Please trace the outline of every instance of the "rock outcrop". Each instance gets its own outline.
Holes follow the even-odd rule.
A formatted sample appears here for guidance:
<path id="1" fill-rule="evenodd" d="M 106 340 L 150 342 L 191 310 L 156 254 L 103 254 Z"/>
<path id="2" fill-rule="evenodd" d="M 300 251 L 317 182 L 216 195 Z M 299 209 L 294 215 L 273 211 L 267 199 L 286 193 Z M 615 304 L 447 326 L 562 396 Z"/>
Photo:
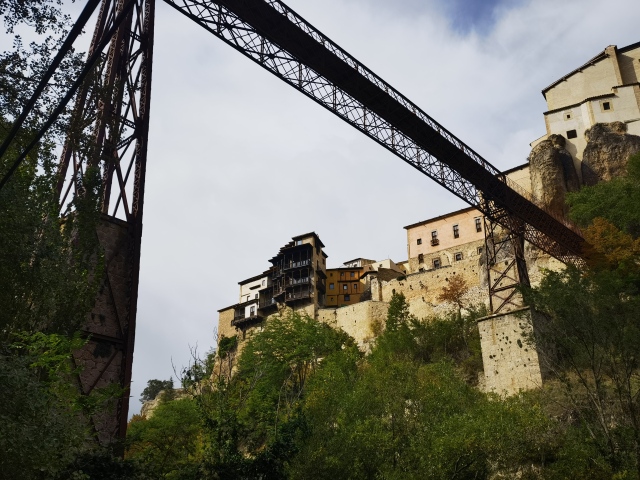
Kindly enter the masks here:
<path id="1" fill-rule="evenodd" d="M 534 147 L 530 155 L 530 170 L 532 190 L 533 194 L 549 212 L 561 216 L 566 214 L 565 198 L 566 192 L 578 190 L 580 186 L 579 179 L 570 154 L 565 148 L 565 138 L 554 134 Z"/>
<path id="2" fill-rule="evenodd" d="M 640 151 L 640 136 L 628 134 L 626 124 L 619 122 L 596 124 L 584 133 L 588 143 L 583 153 L 582 168 L 583 185 L 593 185 L 601 181 L 608 181 L 625 173 L 628 159 L 632 155 Z"/>

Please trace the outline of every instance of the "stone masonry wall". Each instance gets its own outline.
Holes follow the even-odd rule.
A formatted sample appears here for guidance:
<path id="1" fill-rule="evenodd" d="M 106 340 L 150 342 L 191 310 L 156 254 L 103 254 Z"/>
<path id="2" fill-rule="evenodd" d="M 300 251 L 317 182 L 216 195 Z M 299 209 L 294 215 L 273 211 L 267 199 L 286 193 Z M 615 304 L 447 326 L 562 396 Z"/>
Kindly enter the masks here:
<path id="1" fill-rule="evenodd" d="M 334 309 L 320 309 L 318 312 L 318 321 L 326 323 L 334 328 L 340 328 L 356 340 L 360 349 L 365 352 L 370 350 L 376 335 L 380 333 L 383 329 L 389 305 L 387 302 L 373 301 L 367 301 Z"/>
<path id="2" fill-rule="evenodd" d="M 481 341 L 481 346 L 485 376 L 483 384 L 486 391 L 506 395 L 514 394 L 521 390 L 527 390 L 541 386 L 543 379 L 536 347 L 528 342 L 535 326 L 530 308 L 524 308 L 503 314 L 494 314 L 479 320 L 478 325 Z"/>

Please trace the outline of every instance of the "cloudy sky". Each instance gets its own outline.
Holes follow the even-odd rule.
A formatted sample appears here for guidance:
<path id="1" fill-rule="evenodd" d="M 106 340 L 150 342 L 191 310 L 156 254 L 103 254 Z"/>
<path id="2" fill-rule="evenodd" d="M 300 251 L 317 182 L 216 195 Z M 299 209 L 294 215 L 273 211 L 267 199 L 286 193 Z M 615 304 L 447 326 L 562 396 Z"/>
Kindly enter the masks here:
<path id="1" fill-rule="evenodd" d="M 461 201 L 333 115 L 265 71 L 160 1 L 157 10 L 150 134 L 136 344 L 133 372 L 131 413 L 138 413 L 140 393 L 150 378 L 167 379 L 189 362 L 191 349 L 203 354 L 215 344 L 218 310 L 238 302 L 238 282 L 263 271 L 280 246 L 296 235 L 315 230 L 326 245 L 330 268 L 355 257 L 406 260 L 405 226 L 465 206 Z M 502 171 L 526 162 L 530 142 L 545 133 L 542 113 L 547 109 L 540 90 L 614 43 L 620 47 L 639 41 L 640 2 L 636 0 L 288 0 L 290 7 L 414 102 Z"/>

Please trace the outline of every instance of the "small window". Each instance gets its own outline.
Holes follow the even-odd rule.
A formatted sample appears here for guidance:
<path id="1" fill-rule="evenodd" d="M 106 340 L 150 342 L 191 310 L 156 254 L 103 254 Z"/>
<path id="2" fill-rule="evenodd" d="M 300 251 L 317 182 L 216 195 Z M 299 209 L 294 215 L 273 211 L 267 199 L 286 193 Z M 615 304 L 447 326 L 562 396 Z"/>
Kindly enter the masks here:
<path id="1" fill-rule="evenodd" d="M 576 130 L 571 130 L 566 132 L 567 138 L 568 139 L 570 139 L 577 138 L 577 134 Z"/>
<path id="2" fill-rule="evenodd" d="M 424 255 L 419 253 L 418 258 L 419 263 L 423 263 L 424 261 Z"/>
<path id="3" fill-rule="evenodd" d="M 454 238 L 459 238 L 459 225 L 455 224 L 457 225 L 453 225 L 453 232 Z"/>
<path id="4" fill-rule="evenodd" d="M 348 290 L 348 286 L 349 285 L 345 284 L 343 286 L 343 291 L 347 291 Z"/>
<path id="5" fill-rule="evenodd" d="M 357 292 L 357 284 L 353 284 L 353 292 Z"/>
<path id="6" fill-rule="evenodd" d="M 298 245 L 302 245 L 302 240 L 297 240 L 295 244 Z"/>
<path id="7" fill-rule="evenodd" d="M 477 246 L 477 254 L 480 255 L 483 253 L 483 247 L 479 246 L 478 248 Z"/>
<path id="8" fill-rule="evenodd" d="M 266 281 L 264 278 L 262 281 L 262 286 L 265 286 L 266 285 Z"/>
<path id="9" fill-rule="evenodd" d="M 479 217 L 477 217 L 473 220 L 475 220 L 475 224 L 476 232 L 480 232 L 482 231 L 482 227 L 481 218 Z"/>
<path id="10" fill-rule="evenodd" d="M 461 261 L 463 257 L 461 252 L 457 252 L 459 253 L 455 253 L 454 256 L 455 261 Z"/>
<path id="11" fill-rule="evenodd" d="M 250 297 L 248 294 L 246 297 L 246 301 L 249 301 Z"/>
<path id="12" fill-rule="evenodd" d="M 564 115 L 564 119 L 566 120 L 570 120 L 572 117 L 571 113 L 567 113 Z"/>
<path id="13" fill-rule="evenodd" d="M 425 272 L 425 269 L 421 267 L 420 269 L 419 267 L 419 272 Z"/>
<path id="14" fill-rule="evenodd" d="M 344 278 L 344 272 L 341 272 L 340 275 L 341 278 Z"/>
<path id="15" fill-rule="evenodd" d="M 440 259 L 434 259 L 433 262 L 433 267 L 436 268 L 436 269 L 441 267 L 441 263 Z"/>
<path id="16" fill-rule="evenodd" d="M 256 293 L 254 298 L 257 299 L 259 298 L 259 294 L 257 293 Z"/>
<path id="17" fill-rule="evenodd" d="M 253 306 L 251 307 L 250 308 L 250 316 L 254 316 L 255 314 L 255 307 Z"/>
<path id="18" fill-rule="evenodd" d="M 332 290 L 334 289 L 334 283 L 330 283 L 329 285 L 329 289 Z"/>
<path id="19" fill-rule="evenodd" d="M 350 272 L 350 277 L 353 278 L 355 277 L 355 272 Z"/>
<path id="20" fill-rule="evenodd" d="M 350 301 L 350 295 L 346 294 L 348 295 L 344 295 L 344 301 Z"/>
<path id="21" fill-rule="evenodd" d="M 431 235 L 432 239 L 436 239 L 438 235 L 437 230 L 433 231 L 432 230 Z"/>
<path id="22" fill-rule="evenodd" d="M 419 238 L 417 240 L 417 245 L 421 245 L 422 244 L 422 240 L 423 239 Z"/>
<path id="23" fill-rule="evenodd" d="M 611 110 L 611 106 L 610 102 L 603 102 L 602 105 L 602 109 L 605 111 Z"/>

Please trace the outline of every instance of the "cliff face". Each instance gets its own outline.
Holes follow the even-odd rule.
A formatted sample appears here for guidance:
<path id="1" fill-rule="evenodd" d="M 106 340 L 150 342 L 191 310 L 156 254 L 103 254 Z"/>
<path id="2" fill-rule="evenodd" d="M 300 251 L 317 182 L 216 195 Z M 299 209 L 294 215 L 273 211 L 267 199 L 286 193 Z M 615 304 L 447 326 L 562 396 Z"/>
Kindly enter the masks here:
<path id="1" fill-rule="evenodd" d="M 565 138 L 559 135 L 550 135 L 548 139 L 541 142 L 533 148 L 529 158 L 532 192 L 551 213 L 566 216 L 565 196 L 567 192 L 578 190 L 581 185 L 570 154 L 565 148 Z M 601 181 L 607 181 L 625 173 L 628 159 L 632 155 L 640 151 L 640 137 L 626 133 L 627 129 L 625 124 L 620 121 L 607 124 L 596 124 L 585 133 L 588 144 L 583 152 L 582 169 L 582 185 L 593 185 Z"/>
<path id="2" fill-rule="evenodd" d="M 627 134 L 627 126 L 620 121 L 607 124 L 597 124 L 584 133 L 588 142 L 583 154 L 582 173 L 584 185 L 593 185 L 601 181 L 608 181 L 625 173 L 629 157 L 640 150 L 640 136 Z"/>
<path id="3" fill-rule="evenodd" d="M 565 197 L 566 192 L 577 191 L 581 185 L 570 154 L 565 148 L 565 138 L 559 135 L 551 135 L 548 139 L 543 141 L 534 147 L 530 155 L 530 172 L 533 195 L 545 205 L 550 212 L 563 216 L 566 214 Z"/>

